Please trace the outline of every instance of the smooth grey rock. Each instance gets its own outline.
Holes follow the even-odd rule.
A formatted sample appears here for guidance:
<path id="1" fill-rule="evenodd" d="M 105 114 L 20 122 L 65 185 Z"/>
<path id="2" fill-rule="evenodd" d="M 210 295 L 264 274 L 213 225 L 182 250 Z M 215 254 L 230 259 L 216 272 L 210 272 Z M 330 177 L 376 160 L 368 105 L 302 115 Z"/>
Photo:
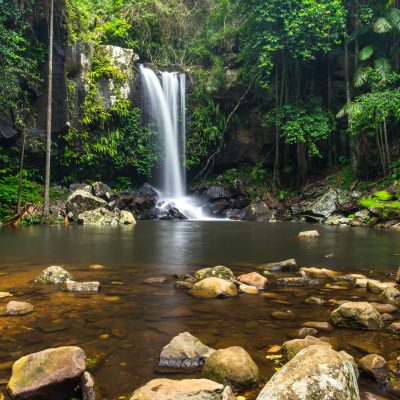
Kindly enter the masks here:
<path id="1" fill-rule="evenodd" d="M 297 263 L 295 259 L 290 259 L 282 261 L 264 264 L 256 268 L 265 271 L 273 272 L 277 272 L 279 271 L 284 272 L 297 271 L 298 267 L 297 268 Z"/>
<path id="2" fill-rule="evenodd" d="M 63 285 L 63 290 L 69 292 L 99 292 L 100 290 L 100 283 L 96 281 L 88 282 L 87 282 L 66 281 Z"/>

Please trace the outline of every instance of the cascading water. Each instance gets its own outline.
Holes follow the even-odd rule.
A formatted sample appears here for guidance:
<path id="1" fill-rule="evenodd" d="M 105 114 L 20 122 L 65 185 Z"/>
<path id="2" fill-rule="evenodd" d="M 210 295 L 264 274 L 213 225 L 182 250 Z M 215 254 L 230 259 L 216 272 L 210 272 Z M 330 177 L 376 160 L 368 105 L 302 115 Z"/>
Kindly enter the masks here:
<path id="1" fill-rule="evenodd" d="M 142 94 L 146 100 L 146 105 L 149 121 L 154 129 L 159 133 L 163 141 L 164 164 L 163 173 L 163 186 L 161 192 L 161 200 L 164 207 L 173 206 L 190 219 L 208 219 L 193 199 L 187 196 L 185 190 L 186 184 L 184 163 L 185 163 L 186 97 L 186 75 L 178 72 L 162 72 L 159 79 L 154 71 L 141 65 L 140 69 L 142 81 Z"/>

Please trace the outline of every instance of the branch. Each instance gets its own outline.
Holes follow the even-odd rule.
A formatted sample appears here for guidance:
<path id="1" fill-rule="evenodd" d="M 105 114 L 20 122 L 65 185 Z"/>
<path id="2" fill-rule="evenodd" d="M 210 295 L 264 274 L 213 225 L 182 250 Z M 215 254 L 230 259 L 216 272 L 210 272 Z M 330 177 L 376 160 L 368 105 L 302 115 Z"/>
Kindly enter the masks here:
<path id="1" fill-rule="evenodd" d="M 220 144 L 217 149 L 207 160 L 205 165 L 201 171 L 194 177 L 192 181 L 194 181 L 202 175 L 207 169 L 211 161 L 212 161 L 212 165 L 210 169 L 207 173 L 206 176 L 211 172 L 214 166 L 214 161 L 215 157 L 219 154 L 222 149 L 224 142 L 224 136 L 228 128 L 229 123 L 231 119 L 239 107 L 242 102 L 245 98 L 249 92 L 256 78 L 254 78 L 250 83 L 244 93 L 228 116 L 223 130 L 221 134 L 221 139 Z"/>

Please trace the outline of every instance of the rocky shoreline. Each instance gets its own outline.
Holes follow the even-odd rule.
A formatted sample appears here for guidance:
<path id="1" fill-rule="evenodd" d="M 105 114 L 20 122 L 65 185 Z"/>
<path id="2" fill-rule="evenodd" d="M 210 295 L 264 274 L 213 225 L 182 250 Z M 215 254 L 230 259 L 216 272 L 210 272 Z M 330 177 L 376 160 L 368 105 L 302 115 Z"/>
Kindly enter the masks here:
<path id="1" fill-rule="evenodd" d="M 397 318 L 400 305 L 399 275 L 384 282 L 362 274 L 344 273 L 324 268 L 299 267 L 294 259 L 259 265 L 255 270 L 236 276 L 232 270 L 222 265 L 200 269 L 189 275 L 160 276 L 146 277 L 143 286 L 159 288 L 172 284 L 176 290 L 187 291 L 188 295 L 200 302 L 215 298 L 239 298 L 248 296 L 289 307 L 270 314 L 276 325 L 297 320 L 285 295 L 274 292 L 274 288 L 295 288 L 308 307 L 328 309 L 331 318 L 324 320 L 310 320 L 301 324 L 290 340 L 272 345 L 266 351 L 265 362 L 276 364 L 276 373 L 267 380 L 260 372 L 259 365 L 244 347 L 234 345 L 224 348 L 214 348 L 185 331 L 172 338 L 159 352 L 159 359 L 154 368 L 163 376 L 133 390 L 129 400 L 170 400 L 174 399 L 229 400 L 255 399 L 260 400 L 299 400 L 366 399 L 400 398 L 399 357 L 395 347 L 388 354 L 382 353 L 377 344 L 362 342 L 362 332 L 375 332 L 397 340 L 400 333 L 400 322 Z M 64 346 L 32 353 L 15 361 L 7 389 L 8 395 L 13 399 L 33 400 L 37 399 L 58 400 L 77 398 L 87 400 L 101 399 L 90 368 L 86 366 L 84 347 Z M 102 285 L 97 281 L 75 281 L 73 276 L 61 266 L 51 266 L 42 271 L 33 282 L 39 286 L 58 286 L 60 290 L 98 296 Z M 2 318 L 19 318 L 22 324 L 26 315 L 35 313 L 34 304 L 12 300 L 2 305 L 1 312 Z M 389 397 L 382 397 L 360 390 L 359 379 L 367 380 L 385 390 Z M 343 329 L 361 333 L 348 344 L 340 340 L 335 333 Z M 318 231 L 299 232 L 298 240 L 318 241 Z M 188 378 L 177 380 L 170 376 L 178 372 L 189 374 Z M 107 268 L 101 265 L 91 265 L 88 271 L 101 271 Z M 363 357 L 353 356 L 354 347 L 362 353 Z M 3 292 L 3 301 L 8 299 L 7 292 Z M 357 288 L 357 296 L 352 293 Z"/>

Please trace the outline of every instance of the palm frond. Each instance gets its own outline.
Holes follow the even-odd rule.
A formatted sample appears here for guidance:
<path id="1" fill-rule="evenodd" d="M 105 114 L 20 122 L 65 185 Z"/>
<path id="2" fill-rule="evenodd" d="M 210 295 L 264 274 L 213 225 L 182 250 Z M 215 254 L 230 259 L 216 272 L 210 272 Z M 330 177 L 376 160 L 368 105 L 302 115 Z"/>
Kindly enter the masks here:
<path id="1" fill-rule="evenodd" d="M 397 8 L 391 8 L 387 10 L 385 14 L 387 19 L 390 23 L 393 29 L 400 31 L 400 10 Z"/>
<path id="2" fill-rule="evenodd" d="M 384 17 L 379 17 L 375 22 L 373 25 L 373 29 L 376 33 L 380 33 L 381 34 L 386 33 L 392 30 L 393 28 L 390 22 Z"/>
<path id="3" fill-rule="evenodd" d="M 386 80 L 388 76 L 388 75 L 391 71 L 391 67 L 390 63 L 388 59 L 384 57 L 380 57 L 376 59 L 375 58 L 374 63 L 375 71 L 378 73 L 382 81 Z"/>
<path id="4" fill-rule="evenodd" d="M 354 75 L 354 84 L 356 87 L 360 87 L 364 85 L 367 81 L 369 76 L 369 72 L 368 68 L 364 66 L 360 66 L 357 70 Z"/>
<path id="5" fill-rule="evenodd" d="M 365 46 L 359 53 L 359 59 L 362 61 L 368 60 L 373 54 L 374 52 L 374 50 L 372 46 Z"/>

